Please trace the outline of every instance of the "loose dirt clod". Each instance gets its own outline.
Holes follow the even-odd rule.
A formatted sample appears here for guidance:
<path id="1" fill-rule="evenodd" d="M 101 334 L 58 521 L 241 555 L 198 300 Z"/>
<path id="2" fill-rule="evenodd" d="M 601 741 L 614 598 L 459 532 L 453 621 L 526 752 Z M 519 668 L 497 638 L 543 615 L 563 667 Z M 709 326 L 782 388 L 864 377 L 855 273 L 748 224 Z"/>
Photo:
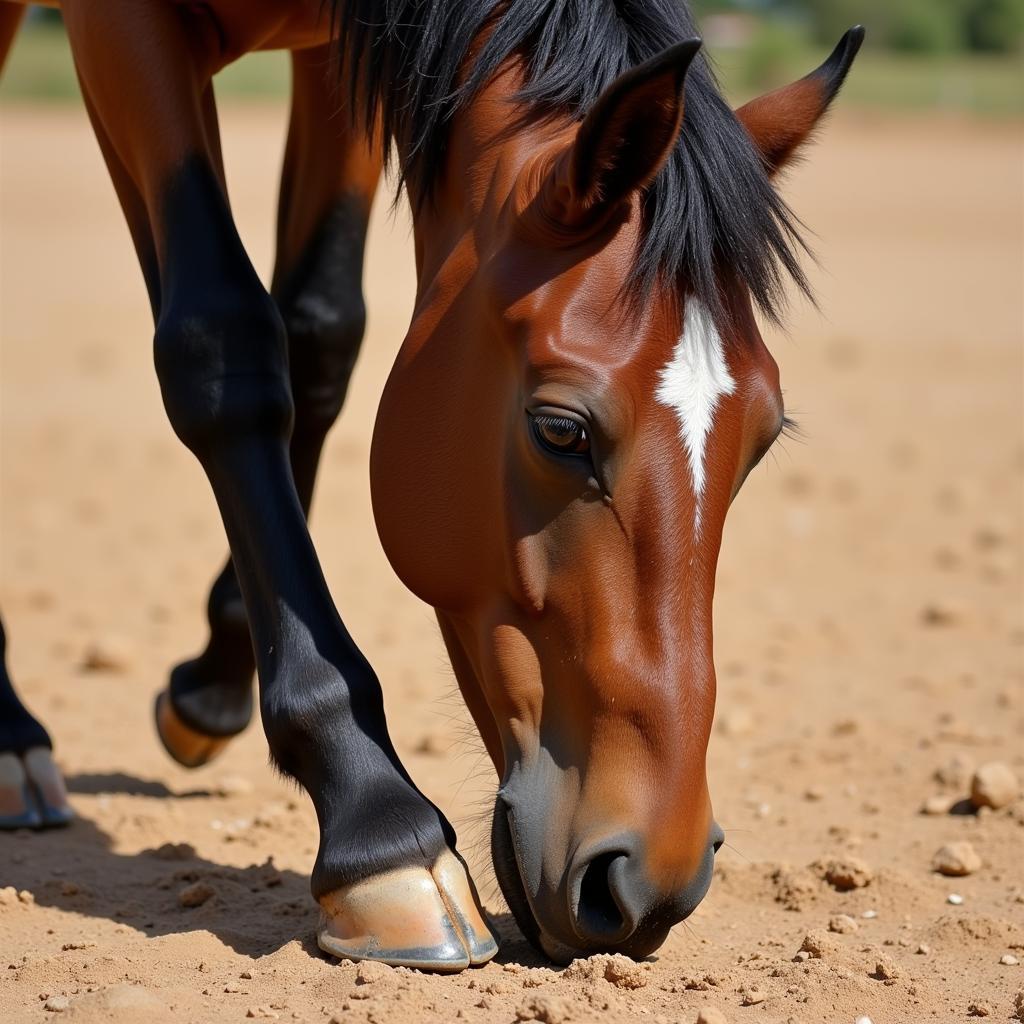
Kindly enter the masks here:
<path id="1" fill-rule="evenodd" d="M 716 1008 L 712 1007 L 703 1007 L 699 1009 L 695 1024 L 728 1024 L 727 1019 L 723 1012 Z"/>
<path id="2" fill-rule="evenodd" d="M 648 968 L 621 954 L 612 954 L 605 959 L 603 974 L 605 979 L 617 987 L 625 989 L 638 989 L 647 985 L 648 981 L 647 972 Z"/>
<path id="3" fill-rule="evenodd" d="M 767 994 L 761 989 L 755 985 L 752 985 L 741 990 L 741 1002 L 743 1006 L 752 1006 L 757 1005 L 763 1002 L 767 999 Z"/>
<path id="4" fill-rule="evenodd" d="M 979 870 L 982 866 L 982 860 L 969 841 L 956 841 L 942 846 L 933 856 L 932 864 L 933 870 L 943 875 L 951 877 L 960 877 L 969 875 Z"/>
<path id="5" fill-rule="evenodd" d="M 565 1021 L 573 1021 L 576 1008 L 574 1003 L 562 997 L 546 995 L 537 995 L 532 997 L 516 1009 L 516 1020 L 521 1021 L 537 1020 L 549 1024 L 561 1024 Z"/>
<path id="6" fill-rule="evenodd" d="M 393 972 L 391 968 L 384 964 L 372 961 L 361 961 L 358 966 L 356 974 L 356 985 L 367 985 L 388 980 Z"/>
<path id="7" fill-rule="evenodd" d="M 846 914 L 838 914 L 829 919 L 828 930 L 831 932 L 841 934 L 847 934 L 855 932 L 859 929 L 859 926 L 854 918 Z"/>
<path id="8" fill-rule="evenodd" d="M 863 861 L 856 857 L 848 856 L 825 861 L 823 874 L 826 881 L 839 891 L 847 891 L 868 886 L 874 877 L 871 868 Z"/>
<path id="9" fill-rule="evenodd" d="M 977 1017 L 989 1017 L 992 1012 L 991 1005 L 985 1002 L 971 1002 L 968 1006 L 967 1010 L 968 1016 Z"/>
<path id="10" fill-rule="evenodd" d="M 821 959 L 836 951 L 837 947 L 835 941 L 831 939 L 828 933 L 820 929 L 816 929 L 805 936 L 799 951 L 809 954 L 810 958 Z"/>
<path id="11" fill-rule="evenodd" d="M 997 809 L 1007 806 L 1015 800 L 1019 791 L 1019 782 L 1013 770 L 1003 762 L 991 762 L 981 766 L 975 773 L 972 780 L 970 798 L 975 807 L 986 807 Z"/>
<path id="12" fill-rule="evenodd" d="M 892 959 L 884 954 L 878 954 L 875 958 L 875 962 L 873 976 L 884 981 L 892 981 L 900 977 L 901 973 L 900 969 Z"/>

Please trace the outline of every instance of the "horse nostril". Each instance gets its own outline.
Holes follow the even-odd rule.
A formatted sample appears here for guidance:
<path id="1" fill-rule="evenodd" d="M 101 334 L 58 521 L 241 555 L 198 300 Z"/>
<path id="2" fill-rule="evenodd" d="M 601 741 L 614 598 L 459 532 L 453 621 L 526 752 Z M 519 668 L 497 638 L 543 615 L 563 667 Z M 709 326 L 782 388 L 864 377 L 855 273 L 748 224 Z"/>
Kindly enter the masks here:
<path id="1" fill-rule="evenodd" d="M 626 894 L 620 891 L 622 872 L 612 870 L 619 861 L 625 862 L 628 856 L 619 850 L 598 855 L 587 864 L 580 881 L 578 901 L 575 910 L 575 924 L 580 937 L 589 942 L 612 941 L 622 938 L 627 925 L 623 910 Z"/>

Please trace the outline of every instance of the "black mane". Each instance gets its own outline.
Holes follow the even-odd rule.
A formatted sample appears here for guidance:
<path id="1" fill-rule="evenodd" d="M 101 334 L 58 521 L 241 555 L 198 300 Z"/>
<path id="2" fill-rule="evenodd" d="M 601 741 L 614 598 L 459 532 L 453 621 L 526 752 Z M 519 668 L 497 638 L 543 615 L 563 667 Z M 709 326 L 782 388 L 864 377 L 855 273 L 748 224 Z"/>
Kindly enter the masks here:
<path id="1" fill-rule="evenodd" d="M 443 169 L 448 133 L 453 118 L 512 54 L 522 55 L 528 74 L 523 96 L 540 114 L 563 113 L 580 120 L 602 92 L 621 72 L 698 33 L 684 0 L 330 0 L 340 45 L 351 69 L 350 94 L 365 97 L 365 115 L 381 114 L 386 148 L 397 142 L 400 184 L 405 183 L 415 206 L 429 198 Z M 673 157 L 650 188 L 644 206 L 645 231 L 634 280 L 644 291 L 658 280 L 676 281 L 719 315 L 724 312 L 718 286 L 723 272 L 745 282 L 763 313 L 777 320 L 785 303 L 784 286 L 788 276 L 807 294 L 810 288 L 798 261 L 802 243 L 794 216 L 773 187 L 747 133 L 721 95 L 713 73 L 702 54 L 693 61 L 686 85 L 685 126 Z M 460 79 L 472 41 L 490 24 L 494 28 L 461 85 Z"/>

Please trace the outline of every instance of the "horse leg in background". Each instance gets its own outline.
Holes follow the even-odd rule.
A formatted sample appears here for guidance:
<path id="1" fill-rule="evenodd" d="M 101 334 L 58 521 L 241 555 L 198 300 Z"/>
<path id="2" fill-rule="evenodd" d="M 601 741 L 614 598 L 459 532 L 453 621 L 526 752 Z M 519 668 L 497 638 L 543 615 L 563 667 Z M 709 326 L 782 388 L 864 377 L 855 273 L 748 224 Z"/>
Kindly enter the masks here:
<path id="1" fill-rule="evenodd" d="M 378 153 L 368 148 L 364 134 L 352 127 L 347 111 L 341 111 L 328 47 L 293 53 L 292 109 L 281 183 L 275 275 L 271 289 L 287 331 L 295 420 L 289 451 L 298 498 L 308 517 L 321 452 L 327 434 L 341 410 L 364 332 L 365 314 L 361 282 L 367 222 L 381 170 Z M 178 665 L 172 672 L 166 702 L 158 719 L 164 743 L 176 760 L 189 766 L 208 761 L 224 744 L 215 742 L 242 732 L 251 718 L 254 659 L 244 605 L 232 562 L 229 558 L 213 585 L 206 605 L 210 632 L 206 649 L 196 658 Z M 184 736 L 189 742 L 184 750 L 175 744 Z"/>
<path id="2" fill-rule="evenodd" d="M 15 690 L 8 671 L 6 651 L 6 633 L 0 620 L 0 829 L 65 825 L 72 819 L 73 814 L 68 804 L 63 780 L 52 759 L 52 744 L 47 730 L 25 707 Z"/>
<path id="3" fill-rule="evenodd" d="M 47 826 L 68 824 L 73 815 L 68 803 L 63 780 L 52 759 L 52 743 L 46 729 L 24 706 L 15 690 L 8 670 L 6 654 L 6 633 L 0 620 L 0 829 Z M 0 2 L 0 73 L 3 68 L 26 9 L 23 5 Z"/>
<path id="4" fill-rule="evenodd" d="M 21 4 L 4 2 L 0 1 L 0 72 L 2 72 L 5 62 L 27 7 Z"/>
<path id="5" fill-rule="evenodd" d="M 319 944 L 336 955 L 437 969 L 459 969 L 491 957 L 496 949 L 454 845 L 454 832 L 441 813 L 418 792 L 389 741 L 379 681 L 348 633 L 330 597 L 309 533 L 292 472 L 289 447 L 294 413 L 288 367 L 286 330 L 277 306 L 258 280 L 233 223 L 202 103 L 220 43 L 201 11 L 153 0 L 110 0 L 103 4 L 65 0 L 65 18 L 80 80 L 119 159 L 144 198 L 158 259 L 159 284 L 154 355 L 165 408 L 178 436 L 198 458 L 212 486 L 226 529 L 254 641 L 264 727 L 275 762 L 308 791 L 318 816 L 320 841 L 311 887 L 323 910 Z"/>

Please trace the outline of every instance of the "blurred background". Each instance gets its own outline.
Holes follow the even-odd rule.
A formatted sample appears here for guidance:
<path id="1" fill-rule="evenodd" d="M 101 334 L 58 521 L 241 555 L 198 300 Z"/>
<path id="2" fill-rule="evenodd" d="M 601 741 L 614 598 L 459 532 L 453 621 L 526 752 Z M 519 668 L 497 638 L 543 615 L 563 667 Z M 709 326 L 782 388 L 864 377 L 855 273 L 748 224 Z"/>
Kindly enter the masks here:
<path id="1" fill-rule="evenodd" d="M 867 44 L 844 96 L 848 102 L 892 108 L 961 110 L 985 115 L 1018 114 L 1024 111 L 1024 72 L 1021 61 L 1024 36 L 1024 0 L 699 0 L 691 5 L 700 20 L 703 35 L 718 60 L 724 86 L 737 97 L 781 85 L 820 62 L 847 28 L 860 22 L 869 28 Z M 76 95 L 77 88 L 58 12 L 37 8 L 22 35 L 0 87 L 0 98 L 27 97 L 60 101 Z M 287 60 L 281 53 L 250 56 L 225 71 L 218 82 L 220 96 L 280 96 L 287 91 Z"/>
<path id="2" fill-rule="evenodd" d="M 808 73 L 855 22 L 868 26 L 868 42 L 825 129 L 781 185 L 820 259 L 807 264 L 819 305 L 795 302 L 785 331 L 763 325 L 802 437 L 782 444 L 749 479 L 727 520 L 714 609 L 719 698 L 708 773 L 717 816 L 729 833 L 709 899 L 663 949 L 645 987 L 619 996 L 602 980 L 604 1024 L 637 1019 L 691 1023 L 706 1002 L 765 1021 L 966 1021 L 972 1003 L 1008 1018 L 1021 971 L 1000 961 L 1020 957 L 1022 800 L 979 814 L 962 812 L 974 768 L 996 760 L 1024 779 L 1024 76 L 1021 51 L 1023 0 L 753 0 L 695 4 L 727 94 L 734 103 Z M 0 1020 L 41 1020 L 40 995 L 133 981 L 196 1021 L 283 1015 L 318 1021 L 343 1000 L 355 976 L 310 955 L 315 913 L 306 888 L 317 828 L 307 801 L 271 771 L 256 724 L 212 766 L 192 774 L 170 763 L 152 734 L 151 702 L 171 666 L 205 641 L 204 594 L 225 552 L 223 532 L 204 474 L 169 429 L 152 368 L 150 312 L 129 237 L 80 99 L 59 18 L 40 12 L 24 26 L 0 83 L 0 606 L 9 627 L 11 668 L 29 704 L 53 731 L 79 820 L 66 834 L 0 836 L 0 883 L 31 892 L 32 902 L 0 903 L 0 948 L 25 952 L 0 992 Z M 365 269 L 369 329 L 345 410 L 328 441 L 311 529 L 344 620 L 382 678 L 393 739 L 412 776 L 451 817 L 489 907 L 502 909 L 489 867 L 487 816 L 496 783 L 458 697 L 431 611 L 404 590 L 380 550 L 370 508 L 367 462 L 377 400 L 408 323 L 415 285 L 407 212 L 376 204 Z M 265 281 L 272 267 L 275 199 L 287 112 L 287 57 L 256 53 L 224 71 L 216 81 L 231 202 L 243 241 Z M 344 1019 L 398 1021 L 511 1020 L 524 995 L 518 976 L 493 968 L 489 1015 L 469 979 L 416 979 L 402 1013 L 383 996 L 360 1001 Z M 841 911 L 856 919 L 823 959 L 793 963 L 804 937 Z M 931 868 L 937 848 L 969 840 L 984 864 L 967 878 L 946 879 Z M 842 894 L 823 883 L 816 864 L 855 856 L 875 881 Z M 182 910 L 174 893 L 185 881 L 202 881 L 214 895 L 199 910 Z M 537 991 L 587 998 L 549 973 L 530 974 Z M 536 964 L 504 918 L 511 959 Z M 897 976 L 876 973 L 882 947 Z"/>

